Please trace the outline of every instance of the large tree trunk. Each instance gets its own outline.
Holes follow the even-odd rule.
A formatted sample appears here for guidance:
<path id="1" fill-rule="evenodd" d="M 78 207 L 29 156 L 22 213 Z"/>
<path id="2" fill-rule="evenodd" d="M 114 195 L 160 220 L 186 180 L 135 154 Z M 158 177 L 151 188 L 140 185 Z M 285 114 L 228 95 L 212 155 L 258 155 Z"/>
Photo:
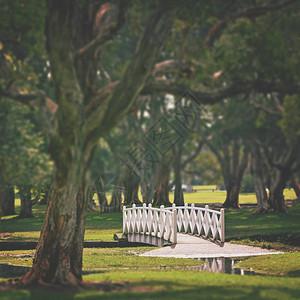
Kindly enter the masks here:
<path id="1" fill-rule="evenodd" d="M 161 161 L 157 166 L 156 171 L 155 185 L 154 192 L 153 206 L 158 206 L 162 205 L 169 206 L 172 204 L 169 200 L 169 184 L 171 168 L 170 164 L 170 160 L 169 160 L 165 162 Z"/>
<path id="2" fill-rule="evenodd" d="M 286 208 L 283 193 L 287 182 L 295 170 L 293 167 L 299 153 L 297 147 L 289 147 L 282 148 L 282 146 L 275 145 L 272 147 L 272 151 L 268 151 L 268 149 L 265 149 L 265 152 L 268 163 L 269 191 L 269 195 L 267 203 L 266 212 L 287 212 Z"/>
<path id="3" fill-rule="evenodd" d="M 16 214 L 15 209 L 15 196 L 14 187 L 5 186 L 1 186 L 0 189 L 0 196 L 2 199 L 2 207 L 3 215 L 14 215 Z M 1 200 L 0 202 L 1 204 Z"/>
<path id="4" fill-rule="evenodd" d="M 101 212 L 106 213 L 104 212 L 109 212 L 109 208 L 108 201 L 106 195 L 105 186 L 101 176 L 94 182 L 94 189 L 97 195 L 98 201 L 99 201 L 100 211 Z"/>
<path id="5" fill-rule="evenodd" d="M 55 165 L 53 180 L 49 197 L 46 216 L 31 269 L 23 279 L 23 284 L 43 283 L 67 286 L 77 286 L 82 279 L 82 257 L 86 215 L 87 203 L 85 195 L 85 181 L 88 164 L 92 150 L 88 148 L 89 144 L 84 141 L 83 127 L 84 113 L 84 98 L 78 83 L 78 78 L 74 68 L 74 61 L 71 36 L 73 11 L 71 3 L 67 1 L 61 4 L 57 1 L 48 1 L 47 40 L 48 51 L 50 56 L 53 82 L 59 107 L 55 116 L 55 129 L 49 145 L 49 150 Z"/>
<path id="6" fill-rule="evenodd" d="M 160 50 L 170 31 L 174 15 L 178 8 L 169 2 L 166 6 L 163 1 L 152 15 L 140 40 L 132 60 L 120 82 L 109 84 L 101 90 L 98 89 L 97 63 L 104 43 L 112 38 L 114 32 L 118 30 L 120 21 L 124 16 L 124 6 L 122 1 L 109 3 L 95 2 L 84 5 L 76 6 L 77 2 L 69 0 L 48 0 L 47 5 L 47 21 L 46 29 L 48 53 L 50 57 L 53 82 L 58 108 L 55 115 L 54 125 L 49 147 L 49 151 L 55 164 L 51 193 L 48 204 L 46 216 L 31 269 L 22 280 L 23 284 L 41 283 L 53 284 L 64 286 L 76 286 L 82 282 L 82 257 L 87 205 L 86 188 L 86 174 L 91 162 L 93 150 L 99 138 L 109 130 L 127 113 L 151 74 Z"/>
<path id="7" fill-rule="evenodd" d="M 238 183 L 238 181 L 234 182 L 230 182 L 229 180 L 230 183 L 226 185 L 226 199 L 224 203 L 223 202 L 223 207 L 228 208 L 240 208 L 239 201 L 240 182 L 240 179 Z"/>
<path id="8" fill-rule="evenodd" d="M 85 201 L 83 187 L 79 187 L 80 181 L 78 175 L 74 175 L 68 174 L 74 179 L 73 183 L 70 182 L 71 177 L 67 181 L 67 185 L 58 182 L 54 182 L 52 192 L 50 196 L 45 220 L 35 255 L 32 268 L 28 274 L 24 277 L 23 282 L 26 284 L 31 284 L 35 282 L 70 286 L 71 285 L 76 286 L 82 279 L 82 254 L 86 214 L 87 201 Z"/>
<path id="9" fill-rule="evenodd" d="M 248 146 L 250 146 L 251 154 L 251 165 L 253 174 L 254 184 L 257 201 L 257 206 L 258 206 L 255 212 L 256 213 L 265 213 L 267 212 L 268 204 L 268 196 L 266 190 L 266 184 L 264 180 L 263 170 L 266 168 L 263 168 L 264 164 L 260 150 L 257 144 L 252 143 Z"/>
<path id="10" fill-rule="evenodd" d="M 122 189 L 120 187 L 116 186 L 117 187 L 114 187 L 112 194 L 111 203 L 110 201 L 109 210 L 111 212 L 121 212 L 122 210 Z"/>
<path id="11" fill-rule="evenodd" d="M 21 209 L 19 215 L 20 218 L 33 218 L 32 208 L 31 189 L 30 187 L 21 187 L 19 188 L 21 203 Z"/>
<path id="12" fill-rule="evenodd" d="M 245 170 L 247 166 L 248 158 L 248 152 L 244 148 L 242 151 L 242 146 L 241 141 L 233 141 L 232 147 L 224 146 L 223 152 L 224 150 L 223 156 L 219 155 L 218 158 L 221 164 L 222 172 L 226 187 L 226 199 L 224 203 L 223 202 L 223 207 L 228 208 L 240 208 L 239 201 L 239 194 L 242 178 Z"/>
<path id="13" fill-rule="evenodd" d="M 137 182 L 133 179 L 128 179 L 125 184 L 124 197 L 124 205 L 139 204 L 143 203 L 139 200 L 138 194 L 139 188 L 139 182 Z"/>
<path id="14" fill-rule="evenodd" d="M 286 212 L 286 208 L 285 205 L 284 196 L 283 194 L 286 182 L 284 174 L 284 172 L 275 168 L 274 167 L 272 173 L 271 178 L 271 182 L 269 194 L 268 204 L 267 211 L 270 212 Z"/>

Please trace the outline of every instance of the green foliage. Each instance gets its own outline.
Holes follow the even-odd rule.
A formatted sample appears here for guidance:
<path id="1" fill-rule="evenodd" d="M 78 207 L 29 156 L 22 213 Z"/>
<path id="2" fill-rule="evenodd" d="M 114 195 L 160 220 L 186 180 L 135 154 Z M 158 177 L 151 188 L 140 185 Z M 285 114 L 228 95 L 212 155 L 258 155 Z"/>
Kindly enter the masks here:
<path id="1" fill-rule="evenodd" d="M 293 38 L 299 29 L 300 25 L 297 10 L 293 11 L 288 9 L 288 10 L 273 13 L 259 18 L 251 19 L 245 19 L 241 18 L 230 24 L 217 42 L 216 45 L 212 51 L 216 65 L 223 71 L 222 80 L 239 82 L 248 80 L 267 79 L 271 81 L 278 80 L 286 82 L 297 80 L 299 67 L 299 58 L 296 50 L 299 46 L 299 39 Z"/>
<path id="2" fill-rule="evenodd" d="M 186 173 L 193 174 L 197 174 L 202 183 L 206 185 L 213 184 L 221 185 L 223 181 L 222 177 L 221 172 L 220 166 L 215 156 L 212 152 L 200 152 L 196 159 L 194 161 L 191 165 L 186 171 Z"/>
<path id="3" fill-rule="evenodd" d="M 0 25 L 1 38 L 0 41 L 3 43 L 5 52 L 12 52 L 21 60 L 32 58 L 35 56 L 40 56 L 45 54 L 45 39 L 44 35 L 45 13 L 45 2 L 37 0 L 17 0 L 13 1 L 5 0 L 1 0 Z"/>
<path id="4" fill-rule="evenodd" d="M 0 130 L 1 134 L 0 139 L 0 165 L 1 173 L 0 175 L 2 182 L 10 185 L 31 186 L 40 185 L 38 186 L 49 185 L 50 175 L 52 167 L 49 157 L 46 153 L 45 145 L 43 136 L 38 132 L 30 120 L 33 116 L 29 108 L 6 99 L 0 99 Z"/>
<path id="5" fill-rule="evenodd" d="M 243 193 L 254 193 L 255 191 L 253 177 L 251 174 L 246 174 L 243 178 L 241 185 L 241 190 L 239 190 Z"/>

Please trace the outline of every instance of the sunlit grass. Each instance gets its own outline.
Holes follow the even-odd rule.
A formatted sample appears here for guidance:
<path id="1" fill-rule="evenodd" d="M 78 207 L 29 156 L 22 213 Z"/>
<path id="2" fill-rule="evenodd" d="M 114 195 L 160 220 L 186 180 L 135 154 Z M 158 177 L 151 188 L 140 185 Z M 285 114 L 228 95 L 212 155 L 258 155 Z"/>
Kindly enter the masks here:
<path id="1" fill-rule="evenodd" d="M 294 277 L 300 277 L 300 252 L 295 252 L 291 253 L 271 255 L 266 255 L 255 257 L 250 258 L 237 264 L 237 267 L 245 269 L 252 269 L 256 272 L 260 272 L 264 273 Z"/>

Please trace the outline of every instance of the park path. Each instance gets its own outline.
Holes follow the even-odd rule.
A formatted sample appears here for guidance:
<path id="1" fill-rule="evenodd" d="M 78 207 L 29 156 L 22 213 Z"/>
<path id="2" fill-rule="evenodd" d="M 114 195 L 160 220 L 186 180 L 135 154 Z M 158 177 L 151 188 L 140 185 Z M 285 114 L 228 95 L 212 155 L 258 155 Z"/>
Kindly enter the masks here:
<path id="1" fill-rule="evenodd" d="M 187 258 L 202 258 L 225 257 L 232 257 L 253 256 L 271 254 L 276 254 L 283 253 L 273 250 L 269 250 L 257 247 L 227 243 L 222 246 L 216 244 L 203 238 L 185 234 L 178 233 L 177 240 L 177 244 L 160 248 L 141 254 L 141 256 L 147 256 Z"/>

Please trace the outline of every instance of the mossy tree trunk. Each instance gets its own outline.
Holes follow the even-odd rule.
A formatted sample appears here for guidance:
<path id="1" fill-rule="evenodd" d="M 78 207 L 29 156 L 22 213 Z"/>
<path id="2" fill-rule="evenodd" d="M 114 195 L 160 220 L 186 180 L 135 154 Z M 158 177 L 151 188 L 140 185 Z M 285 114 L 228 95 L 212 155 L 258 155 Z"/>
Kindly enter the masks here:
<path id="1" fill-rule="evenodd" d="M 127 2 L 92 2 L 78 7 L 76 1 L 66 0 L 47 0 L 47 22 L 46 26 L 47 46 L 51 64 L 53 83 L 58 108 L 56 112 L 50 142 L 49 150 L 55 166 L 45 221 L 42 230 L 31 269 L 21 281 L 23 285 L 38 284 L 52 284 L 62 286 L 78 286 L 82 281 L 82 258 L 87 206 L 86 190 L 89 184 L 85 182 L 87 173 L 93 156 L 93 151 L 99 139 L 123 117 L 127 114 L 136 97 L 142 89 L 153 70 L 154 64 L 160 50 L 170 31 L 176 10 L 172 5 L 164 5 L 165 1 L 154 11 L 141 37 L 134 55 L 122 79 L 118 82 L 108 84 L 100 90 L 97 85 L 98 77 L 98 63 L 104 42 L 112 39 L 122 24 Z"/>

